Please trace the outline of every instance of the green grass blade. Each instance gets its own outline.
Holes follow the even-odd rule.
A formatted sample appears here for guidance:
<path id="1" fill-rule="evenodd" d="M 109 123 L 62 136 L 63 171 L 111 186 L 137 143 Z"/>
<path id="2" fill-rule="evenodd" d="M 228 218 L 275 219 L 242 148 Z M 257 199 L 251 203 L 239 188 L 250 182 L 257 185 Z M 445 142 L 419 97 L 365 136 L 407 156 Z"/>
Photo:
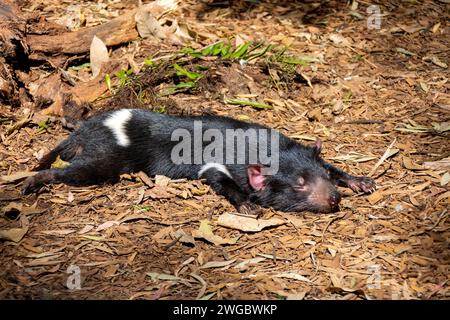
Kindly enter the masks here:
<path id="1" fill-rule="evenodd" d="M 233 99 L 224 99 L 224 102 L 228 104 L 234 105 L 249 106 L 259 109 L 265 109 L 265 110 L 269 109 L 273 109 L 273 107 L 269 105 L 262 103 L 254 101 L 249 100 Z"/>
<path id="2" fill-rule="evenodd" d="M 194 81 L 199 79 L 204 76 L 203 75 L 199 73 L 194 72 L 190 72 L 186 70 L 177 64 L 176 63 L 172 66 L 177 70 L 177 74 L 182 75 L 183 75 Z"/>

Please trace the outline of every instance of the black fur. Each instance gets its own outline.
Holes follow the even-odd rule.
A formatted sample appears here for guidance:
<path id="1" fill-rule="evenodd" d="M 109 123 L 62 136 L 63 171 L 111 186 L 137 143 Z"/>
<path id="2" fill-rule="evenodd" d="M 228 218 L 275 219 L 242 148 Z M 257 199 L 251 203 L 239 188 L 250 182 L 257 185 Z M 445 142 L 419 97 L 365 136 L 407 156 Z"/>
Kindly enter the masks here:
<path id="1" fill-rule="evenodd" d="M 86 185 L 115 182 L 122 173 L 143 171 L 150 175 L 164 175 L 174 179 L 181 178 L 196 179 L 203 164 L 174 164 L 171 159 L 171 151 L 178 141 L 171 141 L 172 131 L 182 128 L 192 133 L 194 121 L 202 121 L 202 131 L 209 129 L 217 129 L 224 133 L 226 129 L 265 129 L 272 130 L 256 124 L 251 124 L 225 117 L 209 116 L 182 117 L 165 115 L 142 110 L 131 109 L 132 117 L 126 124 L 125 129 L 131 143 L 126 147 L 120 146 L 111 129 L 102 123 L 115 111 L 95 116 L 84 123 L 66 139 L 42 159 L 37 169 L 42 171 L 26 181 L 23 191 L 25 194 L 38 189 L 42 184 L 62 182 L 71 185 Z M 339 185 L 349 187 L 356 191 L 370 192 L 376 187 L 372 179 L 365 177 L 354 177 L 332 166 L 319 158 L 320 146 L 304 146 L 280 134 L 279 139 L 279 170 L 276 174 L 265 176 L 264 188 L 256 191 L 250 183 L 248 171 L 250 164 L 247 156 L 244 164 L 225 164 L 232 177 L 215 169 L 209 169 L 202 175 L 217 193 L 224 196 L 239 209 L 243 205 L 247 206 L 251 203 L 284 211 L 306 211 L 325 212 L 335 211 L 341 198 L 334 185 Z M 71 162 L 69 167 L 62 169 L 49 169 L 51 164 L 59 154 L 62 160 Z M 262 146 L 246 144 L 246 147 L 256 149 Z M 203 141 L 202 149 L 210 143 Z M 299 186 L 299 177 L 304 185 Z"/>

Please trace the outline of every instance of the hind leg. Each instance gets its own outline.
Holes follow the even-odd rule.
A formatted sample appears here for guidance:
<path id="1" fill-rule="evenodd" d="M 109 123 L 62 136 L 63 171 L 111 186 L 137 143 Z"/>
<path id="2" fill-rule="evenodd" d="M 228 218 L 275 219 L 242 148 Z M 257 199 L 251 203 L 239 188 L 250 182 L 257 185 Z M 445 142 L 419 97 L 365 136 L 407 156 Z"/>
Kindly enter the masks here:
<path id="1" fill-rule="evenodd" d="M 24 183 L 22 193 L 26 194 L 37 191 L 41 186 L 45 184 L 64 183 L 70 185 L 87 185 L 98 184 L 106 182 L 112 182 L 118 180 L 118 175 L 108 171 L 102 170 L 102 166 L 98 164 L 82 160 L 78 160 L 71 163 L 68 167 L 61 169 L 54 168 L 41 171 L 34 176 L 28 178 Z"/>

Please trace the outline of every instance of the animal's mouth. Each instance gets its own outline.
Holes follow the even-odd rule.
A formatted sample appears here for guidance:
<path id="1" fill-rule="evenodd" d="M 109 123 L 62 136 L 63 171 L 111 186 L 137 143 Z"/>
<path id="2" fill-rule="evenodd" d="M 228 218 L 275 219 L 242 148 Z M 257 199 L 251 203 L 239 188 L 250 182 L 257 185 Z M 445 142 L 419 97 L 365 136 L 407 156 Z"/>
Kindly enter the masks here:
<path id="1" fill-rule="evenodd" d="M 304 205 L 302 205 L 302 211 L 310 211 L 316 213 L 334 213 L 340 211 L 339 202 L 326 201 L 328 202 L 320 203 L 314 202 L 310 202 Z"/>
<path id="2" fill-rule="evenodd" d="M 322 208 L 324 209 L 319 212 L 321 213 L 335 213 L 339 211 L 340 210 L 339 205 L 334 205 L 336 206 L 329 206 L 326 208 Z"/>
<path id="3" fill-rule="evenodd" d="M 320 214 L 321 213 L 335 213 L 339 211 L 340 209 L 339 205 L 331 206 L 330 205 L 324 206 L 323 206 L 312 205 L 301 211 L 309 211 L 311 212 Z"/>

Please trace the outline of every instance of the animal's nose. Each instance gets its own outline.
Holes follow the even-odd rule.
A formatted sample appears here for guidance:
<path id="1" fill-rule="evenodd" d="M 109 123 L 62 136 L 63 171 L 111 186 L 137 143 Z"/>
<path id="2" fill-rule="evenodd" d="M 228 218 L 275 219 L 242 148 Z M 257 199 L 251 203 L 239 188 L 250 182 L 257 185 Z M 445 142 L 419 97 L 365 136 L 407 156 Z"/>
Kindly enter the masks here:
<path id="1" fill-rule="evenodd" d="M 331 208 L 333 208 L 337 207 L 341 200 L 341 196 L 338 192 L 334 192 L 330 194 L 329 201 L 328 199 Z"/>

